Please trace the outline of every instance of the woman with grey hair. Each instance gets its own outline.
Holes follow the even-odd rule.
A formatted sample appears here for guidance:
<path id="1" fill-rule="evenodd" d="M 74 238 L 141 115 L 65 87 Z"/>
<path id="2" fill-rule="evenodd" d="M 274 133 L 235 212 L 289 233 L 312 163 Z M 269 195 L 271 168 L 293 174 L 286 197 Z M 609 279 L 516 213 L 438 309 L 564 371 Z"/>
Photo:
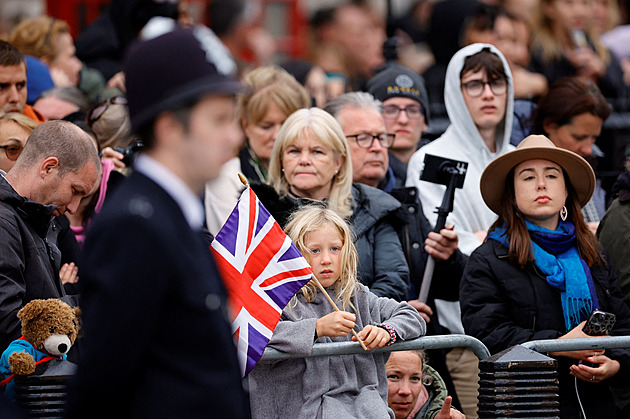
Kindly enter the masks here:
<path id="1" fill-rule="evenodd" d="M 382 191 L 365 185 L 352 183 L 352 166 L 348 145 L 340 125 L 329 113 L 317 108 L 296 110 L 285 122 L 279 132 L 274 145 L 269 165 L 269 185 L 251 184 L 259 198 L 281 226 L 285 225 L 290 214 L 302 205 L 323 205 L 334 210 L 352 224 L 356 238 L 355 244 L 359 254 L 359 278 L 375 295 L 393 298 L 400 301 L 407 298 L 409 271 L 394 226 L 398 219 L 396 213 L 400 207 L 400 203 Z"/>

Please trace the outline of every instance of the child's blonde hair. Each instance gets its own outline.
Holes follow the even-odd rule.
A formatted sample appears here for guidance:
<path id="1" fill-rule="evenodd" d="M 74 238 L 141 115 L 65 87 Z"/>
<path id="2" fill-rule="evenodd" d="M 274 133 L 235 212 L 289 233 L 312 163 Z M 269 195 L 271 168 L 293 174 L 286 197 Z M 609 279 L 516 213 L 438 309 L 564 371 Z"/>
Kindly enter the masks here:
<path id="1" fill-rule="evenodd" d="M 357 290 L 357 275 L 358 255 L 353 242 L 353 235 L 350 227 L 342 217 L 332 210 L 319 206 L 314 205 L 303 207 L 292 214 L 285 228 L 285 232 L 289 236 L 306 259 L 310 260 L 310 251 L 306 245 L 306 236 L 310 233 L 318 230 L 326 226 L 332 226 L 338 233 L 343 243 L 340 254 L 340 278 L 334 283 L 337 296 L 342 306 L 342 310 L 346 309 Z M 302 288 L 302 292 L 308 303 L 313 301 L 318 289 L 314 283 L 311 281 Z M 293 307 L 297 301 L 292 301 Z"/>

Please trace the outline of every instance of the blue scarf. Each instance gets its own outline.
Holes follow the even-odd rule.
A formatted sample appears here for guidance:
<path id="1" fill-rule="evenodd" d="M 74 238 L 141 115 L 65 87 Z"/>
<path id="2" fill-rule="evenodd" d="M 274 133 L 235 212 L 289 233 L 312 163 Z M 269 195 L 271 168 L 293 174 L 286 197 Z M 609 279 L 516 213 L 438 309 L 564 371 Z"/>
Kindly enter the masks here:
<path id="1" fill-rule="evenodd" d="M 527 226 L 531 239 L 535 266 L 545 275 L 549 284 L 561 291 L 561 299 L 566 329 L 568 331 L 572 329 L 582 321 L 587 319 L 592 310 L 599 307 L 590 270 L 584 261 L 579 256 L 575 242 L 575 227 L 571 222 L 561 221 L 555 231 L 538 226 L 526 221 Z M 490 233 L 488 237 L 501 243 L 509 243 L 504 226 Z"/>

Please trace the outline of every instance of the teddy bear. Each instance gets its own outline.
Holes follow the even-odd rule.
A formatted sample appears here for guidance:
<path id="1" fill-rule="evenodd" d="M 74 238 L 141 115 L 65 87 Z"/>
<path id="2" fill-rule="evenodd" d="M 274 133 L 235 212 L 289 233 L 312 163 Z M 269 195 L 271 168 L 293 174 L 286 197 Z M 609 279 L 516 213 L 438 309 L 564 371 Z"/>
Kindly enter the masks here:
<path id="1" fill-rule="evenodd" d="M 17 314 L 22 326 L 22 337 L 12 342 L 0 357 L 0 371 L 6 378 L 0 383 L 5 389 L 5 398 L 14 399 L 15 393 L 15 384 L 12 379 L 16 375 L 29 375 L 35 371 L 36 365 L 57 358 L 65 359 L 79 332 L 79 321 L 80 311 L 78 307 L 72 308 L 66 303 L 58 299 L 52 298 L 47 300 L 39 299 L 33 300 L 26 304 Z"/>

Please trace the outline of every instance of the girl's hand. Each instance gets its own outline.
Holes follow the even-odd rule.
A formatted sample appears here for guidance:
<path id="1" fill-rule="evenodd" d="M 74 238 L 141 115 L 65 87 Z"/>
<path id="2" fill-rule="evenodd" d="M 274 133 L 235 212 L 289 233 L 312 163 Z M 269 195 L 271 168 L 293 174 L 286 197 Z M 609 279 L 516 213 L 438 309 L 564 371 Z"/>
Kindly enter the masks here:
<path id="1" fill-rule="evenodd" d="M 329 337 L 339 337 L 346 336 L 355 326 L 356 315 L 355 314 L 342 311 L 335 311 L 316 320 L 316 332 L 318 337 L 328 336 Z"/>
<path id="2" fill-rule="evenodd" d="M 570 370 L 570 374 L 584 381 L 591 382 L 600 382 L 613 376 L 620 370 L 620 365 L 618 361 L 611 359 L 604 355 L 599 355 L 595 356 L 587 357 L 587 361 L 599 365 L 598 367 L 591 367 L 584 364 L 571 365 Z"/>
<path id="3" fill-rule="evenodd" d="M 72 261 L 70 264 L 66 263 L 60 268 L 59 274 L 62 284 L 71 283 L 75 283 L 79 281 L 78 274 L 78 267 Z"/>
<path id="4" fill-rule="evenodd" d="M 391 338 L 390 334 L 383 328 L 371 325 L 366 325 L 357 335 L 362 339 L 368 350 L 385 346 L 389 342 Z M 357 341 L 356 337 L 353 336 L 352 340 Z"/>

